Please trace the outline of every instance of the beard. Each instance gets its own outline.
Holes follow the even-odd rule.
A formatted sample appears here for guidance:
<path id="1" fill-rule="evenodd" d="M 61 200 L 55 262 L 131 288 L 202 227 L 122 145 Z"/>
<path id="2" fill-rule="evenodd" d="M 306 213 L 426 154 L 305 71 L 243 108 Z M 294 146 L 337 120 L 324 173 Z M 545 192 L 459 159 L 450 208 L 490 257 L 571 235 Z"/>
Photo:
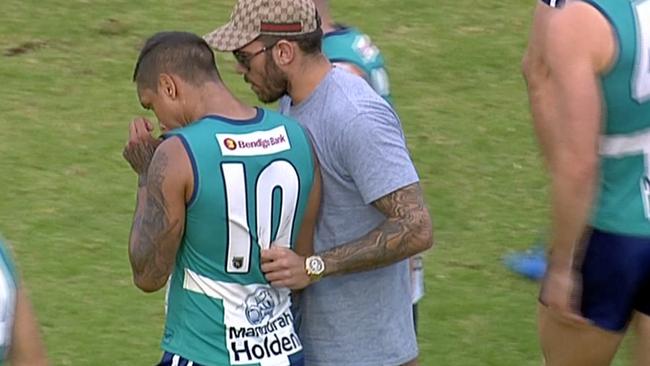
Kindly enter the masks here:
<path id="1" fill-rule="evenodd" d="M 286 75 L 275 63 L 270 53 L 266 53 L 266 62 L 264 68 L 266 76 L 262 83 L 257 90 L 254 90 L 260 101 L 264 103 L 273 103 L 282 97 L 287 94 L 288 84 L 288 79 Z"/>

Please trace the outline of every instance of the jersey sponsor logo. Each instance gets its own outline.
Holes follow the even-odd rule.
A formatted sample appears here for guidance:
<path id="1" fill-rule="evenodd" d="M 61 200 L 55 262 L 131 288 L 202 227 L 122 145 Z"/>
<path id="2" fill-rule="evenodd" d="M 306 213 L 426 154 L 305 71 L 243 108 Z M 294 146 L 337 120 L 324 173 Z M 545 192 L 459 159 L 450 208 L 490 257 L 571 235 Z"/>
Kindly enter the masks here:
<path id="1" fill-rule="evenodd" d="M 236 308 L 243 309 L 245 320 L 227 324 L 228 345 L 231 363 L 235 365 L 240 364 L 246 364 L 286 357 L 301 350 L 302 345 L 294 329 L 293 318 L 289 310 L 289 293 L 282 294 L 276 289 L 264 285 L 258 287 L 246 297 L 242 305 Z"/>
<path id="2" fill-rule="evenodd" d="M 367 63 L 373 62 L 379 55 L 380 53 L 379 49 L 373 44 L 370 38 L 366 35 L 360 35 L 356 37 L 353 43 L 354 48 L 356 53 Z"/>
<path id="3" fill-rule="evenodd" d="M 260 287 L 252 294 L 247 297 L 245 301 L 245 311 L 247 320 L 253 325 L 257 325 L 263 322 L 268 317 L 272 317 L 276 306 L 278 302 L 279 295 L 276 289 Z"/>
<path id="4" fill-rule="evenodd" d="M 275 319 L 263 325 L 252 327 L 230 327 L 228 331 L 228 337 L 230 341 L 229 351 L 232 364 L 245 364 L 282 357 L 286 357 L 302 349 L 302 345 L 297 335 L 293 330 L 293 320 L 291 315 L 288 311 Z"/>
<path id="5" fill-rule="evenodd" d="M 237 148 L 237 144 L 235 140 L 231 138 L 227 138 L 223 140 L 223 142 L 224 146 L 229 150 L 234 150 Z"/>
<path id="6" fill-rule="evenodd" d="M 291 149 L 291 147 L 287 132 L 284 126 L 280 126 L 273 129 L 265 131 L 257 131 L 245 134 L 216 134 L 216 138 L 219 143 L 220 149 L 223 156 L 249 156 L 270 155 Z"/>
<path id="7" fill-rule="evenodd" d="M 232 262 L 233 267 L 234 267 L 237 269 L 241 269 L 243 266 L 244 261 L 244 257 L 240 256 L 235 256 L 237 257 L 233 257 Z"/>
<path id="8" fill-rule="evenodd" d="M 211 298 L 221 300 L 223 305 L 223 319 L 225 335 L 225 344 L 231 365 L 248 365 L 258 363 L 262 365 L 275 365 L 286 364 L 289 356 L 302 350 L 302 345 L 296 333 L 291 312 L 290 290 L 285 288 L 276 289 L 266 284 L 257 283 L 248 285 L 219 281 L 203 276 L 186 268 L 183 284 L 183 288 L 189 291 L 203 294 Z"/>

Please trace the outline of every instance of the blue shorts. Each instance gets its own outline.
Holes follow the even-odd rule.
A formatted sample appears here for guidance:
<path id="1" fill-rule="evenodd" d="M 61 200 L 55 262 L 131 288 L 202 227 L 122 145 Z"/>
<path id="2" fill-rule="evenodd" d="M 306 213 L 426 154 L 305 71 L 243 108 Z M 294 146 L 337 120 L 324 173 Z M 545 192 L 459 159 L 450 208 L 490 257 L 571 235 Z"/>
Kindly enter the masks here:
<path id="1" fill-rule="evenodd" d="M 169 352 L 165 352 L 162 359 L 157 366 L 203 366 L 203 365 L 193 362 L 184 358 L 179 355 L 174 354 Z M 289 356 L 290 366 L 304 366 L 304 357 L 302 352 L 297 352 L 299 353 Z"/>
<path id="2" fill-rule="evenodd" d="M 650 316 L 650 237 L 639 237 L 609 233 L 594 229 L 588 238 L 584 259 L 581 268 L 583 287 L 581 309 L 582 315 L 591 320 L 599 327 L 616 332 L 624 330 L 627 326 L 635 310 Z"/>
<path id="3" fill-rule="evenodd" d="M 173 354 L 169 352 L 164 352 L 162 360 L 159 362 L 157 366 L 203 366 L 193 362 L 184 358 L 179 355 Z"/>
<path id="4" fill-rule="evenodd" d="M 541 1 L 551 7 L 558 8 L 560 8 L 564 5 L 565 1 L 566 0 L 543 0 Z"/>

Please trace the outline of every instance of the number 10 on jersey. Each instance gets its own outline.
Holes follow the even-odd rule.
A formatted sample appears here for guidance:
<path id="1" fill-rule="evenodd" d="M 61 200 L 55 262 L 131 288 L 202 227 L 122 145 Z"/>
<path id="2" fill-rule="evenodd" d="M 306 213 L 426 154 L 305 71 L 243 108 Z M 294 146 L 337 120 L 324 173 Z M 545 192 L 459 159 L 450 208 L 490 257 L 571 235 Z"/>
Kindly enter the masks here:
<path id="1" fill-rule="evenodd" d="M 292 240 L 293 226 L 297 208 L 299 192 L 299 179 L 298 174 L 294 166 L 286 160 L 275 160 L 264 168 L 256 177 L 253 198 L 248 194 L 245 164 L 240 162 L 221 163 L 221 168 L 225 186 L 228 232 L 226 250 L 226 272 L 245 274 L 250 271 L 250 265 L 253 240 L 255 232 L 260 250 L 269 248 L 271 243 L 276 240 L 279 244 L 289 246 Z M 280 209 L 279 222 L 274 222 L 273 208 L 279 204 Z M 255 215 L 256 226 L 251 233 L 249 225 L 251 214 Z M 280 190 L 280 202 L 274 202 L 274 192 Z M 248 212 L 249 200 L 253 200 L 254 213 Z M 276 233 L 272 232 L 274 227 L 278 227 Z"/>

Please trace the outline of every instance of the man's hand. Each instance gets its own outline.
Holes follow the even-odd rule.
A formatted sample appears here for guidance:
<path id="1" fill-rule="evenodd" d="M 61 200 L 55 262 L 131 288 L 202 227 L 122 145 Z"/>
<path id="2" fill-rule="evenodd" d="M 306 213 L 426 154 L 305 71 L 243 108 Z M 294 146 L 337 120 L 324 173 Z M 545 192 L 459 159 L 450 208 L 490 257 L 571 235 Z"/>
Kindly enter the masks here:
<path id="1" fill-rule="evenodd" d="M 590 321 L 582 316 L 579 309 L 579 305 L 581 301 L 580 285 L 580 276 L 578 272 L 570 268 L 554 268 L 551 264 L 544 278 L 541 291 L 540 298 L 541 303 L 558 316 L 562 321 L 573 324 L 582 325 L 590 324 Z"/>
<path id="2" fill-rule="evenodd" d="M 141 177 L 145 175 L 149 167 L 151 160 L 156 149 L 162 140 L 154 138 L 151 133 L 153 130 L 153 125 L 145 117 L 137 117 L 131 123 L 129 129 L 129 139 L 123 151 L 123 156 L 127 162 L 131 165 L 132 169 Z"/>
<path id="3" fill-rule="evenodd" d="M 297 254 L 290 249 L 276 245 L 272 245 L 270 249 L 264 249 L 261 253 L 262 263 L 261 268 L 264 273 L 267 280 L 274 287 L 285 287 L 294 290 L 302 289 L 309 285 L 311 281 L 305 270 L 305 258 Z"/>

